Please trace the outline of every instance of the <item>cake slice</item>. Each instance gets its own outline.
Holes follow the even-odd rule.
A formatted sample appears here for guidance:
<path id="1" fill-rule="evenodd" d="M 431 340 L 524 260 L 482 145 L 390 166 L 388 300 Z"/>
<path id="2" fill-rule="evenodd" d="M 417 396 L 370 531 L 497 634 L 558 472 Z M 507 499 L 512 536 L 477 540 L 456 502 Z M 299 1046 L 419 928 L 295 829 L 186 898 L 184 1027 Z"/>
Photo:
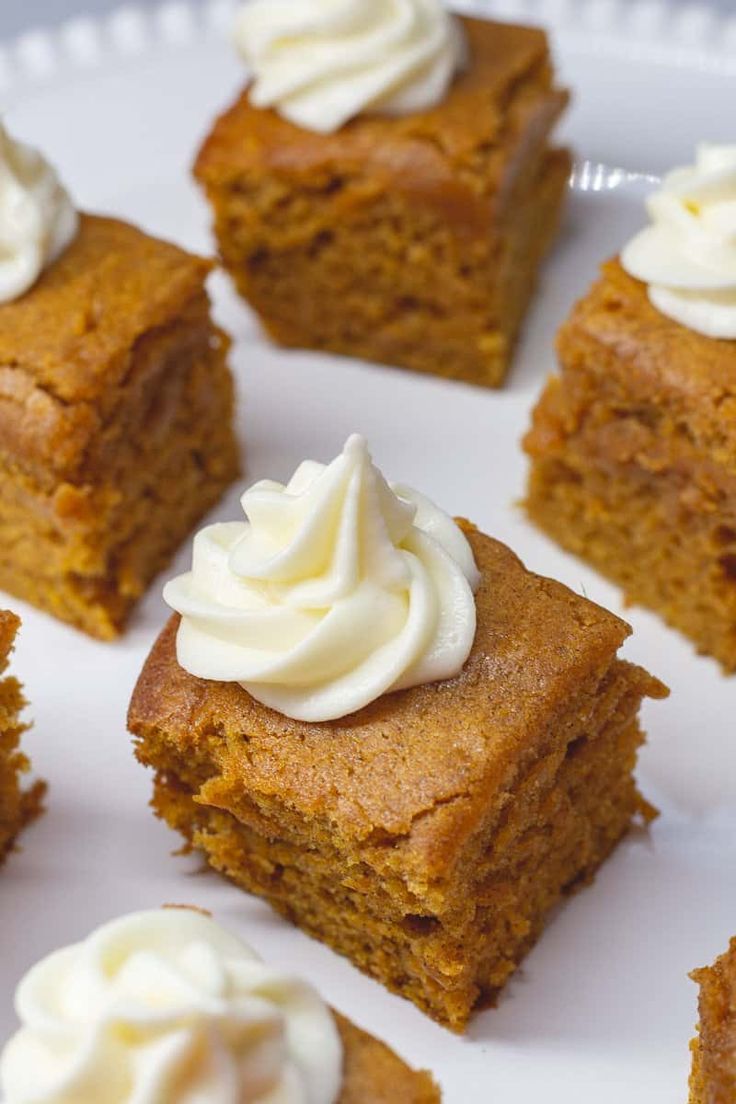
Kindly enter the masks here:
<path id="1" fill-rule="evenodd" d="M 31 767 L 27 758 L 20 750 L 20 738 L 29 726 L 21 720 L 20 714 L 25 704 L 21 686 L 15 678 L 7 676 L 0 678 L 0 862 L 11 849 L 18 834 L 25 825 L 40 813 L 45 786 L 42 782 L 37 782 L 28 790 L 22 789 L 22 777 Z M 14 641 L 21 620 L 11 612 L 0 610 L 0 677 L 6 671 Z"/>
<path id="2" fill-rule="evenodd" d="M 360 115 L 330 134 L 308 130 L 253 102 L 249 86 L 215 124 L 199 154 L 194 171 L 210 202 L 221 257 L 239 292 L 257 312 L 271 337 L 285 346 L 320 349 L 491 387 L 502 385 L 541 264 L 555 236 L 571 167 L 570 153 L 550 146 L 550 135 L 569 98 L 556 84 L 547 40 L 543 30 L 463 18 L 462 31 L 467 41 L 467 63 L 441 102 L 431 109 L 393 117 L 372 113 Z"/>
<path id="3" fill-rule="evenodd" d="M 736 200 L 736 145 L 703 143 L 697 146 L 692 164 L 673 169 L 647 199 L 648 222 L 602 270 L 600 278 L 575 306 L 558 336 L 560 372 L 549 380 L 536 408 L 524 446 L 532 459 L 526 504 L 531 519 L 569 551 L 578 554 L 623 588 L 625 600 L 649 607 L 692 640 L 700 653 L 715 656 L 727 674 L 736 671 L 736 400 L 736 240 L 732 229 Z"/>
<path id="4" fill-rule="evenodd" d="M 691 1044 L 693 1062 L 690 1083 L 690 1104 L 732 1104 L 736 1099 L 736 938 L 733 938 L 726 952 L 711 966 L 694 971 L 691 976 L 700 987 L 698 1035 Z"/>
<path id="5" fill-rule="evenodd" d="M 245 889 L 266 898 L 278 911 L 449 1028 L 461 1032 L 475 1006 L 493 1001 L 541 932 L 551 909 L 568 893 L 589 881 L 635 819 L 648 820 L 651 810 L 638 794 L 633 774 L 642 734 L 637 714 L 643 697 L 665 697 L 663 684 L 616 655 L 631 629 L 621 620 L 554 581 L 529 573 L 508 548 L 466 525 L 481 580 L 476 594 L 477 630 L 471 654 L 458 676 L 385 695 L 343 719 L 311 723 L 291 719 L 259 703 L 239 683 L 207 681 L 187 673 L 176 660 L 177 617 L 170 620 L 145 664 L 130 705 L 129 722 L 140 761 L 155 771 L 153 809 L 219 870 Z"/>
<path id="6" fill-rule="evenodd" d="M 163 568 L 194 524 L 216 501 L 238 472 L 237 448 L 232 428 L 233 386 L 226 362 L 228 340 L 212 321 L 205 281 L 211 265 L 124 222 L 83 214 L 74 240 L 25 295 L 0 305 L 0 587 L 96 637 L 109 640 L 120 632 L 130 611 L 155 574 Z"/>
<path id="7" fill-rule="evenodd" d="M 694 641 L 699 651 L 716 657 L 727 672 L 736 671 L 736 437 L 732 383 L 736 373 L 736 341 L 718 341 L 688 329 L 658 311 L 648 297 L 646 285 L 630 276 L 616 259 L 604 264 L 600 278 L 575 308 L 558 335 L 560 374 L 551 378 L 537 406 L 524 446 L 532 459 L 526 504 L 531 519 L 566 549 L 577 554 L 623 588 L 627 600 L 651 608 Z"/>

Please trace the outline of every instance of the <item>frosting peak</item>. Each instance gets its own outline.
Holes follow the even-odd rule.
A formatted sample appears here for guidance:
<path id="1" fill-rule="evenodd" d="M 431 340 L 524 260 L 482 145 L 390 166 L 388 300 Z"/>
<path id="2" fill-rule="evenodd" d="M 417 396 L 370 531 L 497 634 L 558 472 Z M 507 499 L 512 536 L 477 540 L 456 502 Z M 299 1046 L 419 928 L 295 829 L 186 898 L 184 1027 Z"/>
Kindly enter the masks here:
<path id="1" fill-rule="evenodd" d="M 367 111 L 396 115 L 423 111 L 441 102 L 456 72 L 465 62 L 465 40 L 458 20 L 438 0 L 252 0 L 240 10 L 235 29 L 236 44 L 250 66 L 254 77 L 249 97 L 256 107 L 275 107 L 285 118 L 306 129 L 325 133 L 335 131 L 356 115 Z"/>
<path id="2" fill-rule="evenodd" d="M 621 264 L 632 275 L 648 284 L 650 300 L 661 312 L 693 330 L 713 338 L 736 339 L 736 145 L 703 145 L 698 147 L 694 166 L 676 169 L 665 177 L 661 189 L 652 195 L 647 204 L 652 224 L 637 235 L 622 252 Z"/>
<path id="3" fill-rule="evenodd" d="M 23 1026 L 7 1045 L 0 1059 L 0 1080 L 5 1104 L 229 1104 L 334 1104 L 342 1083 L 342 1048 L 332 1014 L 311 987 L 263 964 L 251 949 L 205 915 L 189 909 L 166 909 L 130 915 L 102 927 L 82 943 L 59 950 L 32 968 L 19 986 L 15 1004 Z"/>
<path id="4" fill-rule="evenodd" d="M 373 464 L 364 439 L 354 435 L 331 465 L 304 461 L 286 486 L 266 480 L 254 485 L 240 500 L 249 521 L 210 526 L 195 536 L 192 571 L 166 585 L 163 598 L 182 616 L 176 644 L 180 664 L 197 677 L 238 682 L 259 701 L 291 717 L 314 722 L 344 717 L 389 691 L 450 677 L 460 671 L 472 647 L 476 625 L 474 594 L 479 577 L 468 542 L 456 524 L 427 499 L 406 487 L 390 487 Z"/>
<path id="5" fill-rule="evenodd" d="M 36 150 L 12 138 L 0 123 L 0 302 L 10 301 L 21 296 L 35 283 L 42 271 L 60 255 L 76 234 L 78 226 L 78 215 L 52 167 Z"/>

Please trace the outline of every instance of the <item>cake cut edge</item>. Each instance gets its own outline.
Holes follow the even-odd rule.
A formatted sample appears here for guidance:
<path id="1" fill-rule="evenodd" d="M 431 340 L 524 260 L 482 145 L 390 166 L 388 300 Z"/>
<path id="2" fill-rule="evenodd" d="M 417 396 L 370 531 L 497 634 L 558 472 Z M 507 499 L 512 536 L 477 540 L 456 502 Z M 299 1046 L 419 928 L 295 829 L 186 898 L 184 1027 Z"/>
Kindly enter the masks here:
<path id="1" fill-rule="evenodd" d="M 692 1067 L 689 1084 L 690 1092 L 690 1104 L 728 1104 L 736 1099 L 736 936 L 730 942 L 729 949 L 710 966 L 691 971 L 690 977 L 700 987 L 699 1002 L 699 1021 L 695 1038 L 691 1041 Z"/>
<path id="2" fill-rule="evenodd" d="M 27 704 L 18 681 L 12 676 L 5 675 L 15 638 L 21 623 L 20 618 L 10 611 L 0 609 L 0 865 L 15 847 L 19 833 L 43 812 L 43 802 L 47 788 L 46 782 L 37 780 L 27 789 L 22 789 L 21 780 L 31 769 L 30 761 L 20 749 L 21 737 L 31 726 L 21 720 L 20 713 Z"/>

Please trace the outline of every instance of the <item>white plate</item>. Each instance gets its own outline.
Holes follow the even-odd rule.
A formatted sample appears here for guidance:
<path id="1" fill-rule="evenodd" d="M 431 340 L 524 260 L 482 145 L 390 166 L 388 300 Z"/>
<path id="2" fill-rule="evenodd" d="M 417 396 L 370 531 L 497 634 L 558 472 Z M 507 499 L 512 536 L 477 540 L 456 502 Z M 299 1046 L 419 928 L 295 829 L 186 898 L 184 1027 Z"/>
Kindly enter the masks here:
<path id="1" fill-rule="evenodd" d="M 696 658 L 687 642 L 642 611 L 628 612 L 637 633 L 625 649 L 673 687 L 672 699 L 644 710 L 650 740 L 639 770 L 642 789 L 663 811 L 650 833 L 629 837 L 593 885 L 562 908 L 495 1010 L 478 1014 L 464 1040 L 445 1032 L 342 960 L 191 860 L 170 855 L 178 840 L 147 811 L 151 780 L 132 757 L 124 716 L 134 680 L 166 614 L 157 582 L 119 645 L 99 645 L 8 598 L 25 618 L 14 667 L 25 681 L 36 726 L 26 741 L 39 773 L 50 781 L 49 808 L 0 875 L 0 1037 L 14 1028 L 11 994 L 20 975 L 36 958 L 121 912 L 168 902 L 197 903 L 242 933 L 267 957 L 311 978 L 333 1004 L 440 1078 L 448 1104 L 531 1104 L 591 1100 L 601 1104 L 674 1104 L 684 1101 L 697 993 L 686 973 L 720 954 L 736 929 L 736 681 L 724 679 L 713 661 Z M 237 339 L 233 358 L 243 398 L 239 419 L 251 477 L 286 477 L 302 457 L 330 458 L 354 429 L 367 434 L 381 467 L 506 541 L 532 566 L 621 613 L 618 591 L 537 534 L 513 505 L 522 493 L 525 466 L 518 444 L 539 387 L 553 365 L 552 334 L 573 300 L 587 287 L 598 263 L 641 223 L 645 179 L 593 174 L 571 201 L 567 224 L 534 308 L 509 389 L 499 395 L 324 356 L 275 351 L 263 342 L 252 319 L 218 276 L 213 283 L 219 317 Z M 0 91 L 11 127 L 48 151 L 84 208 L 113 212 L 193 248 L 208 249 L 208 215 L 187 174 L 192 155 L 215 113 L 232 98 L 244 74 L 222 36 L 232 10 L 228 0 L 199 8 L 176 4 L 148 17 L 130 9 L 103 23 L 83 19 L 53 35 L 38 33 L 0 50 Z M 688 159 L 698 139 L 730 139 L 736 75 L 736 24 L 688 7 L 678 23 L 667 17 L 666 3 L 530 2 L 497 4 L 505 12 L 554 22 L 561 75 L 577 95 L 564 129 L 584 158 L 647 175 Z M 215 516 L 236 518 L 239 493 L 234 489 Z M 190 550 L 184 547 L 172 571 L 185 568 Z"/>

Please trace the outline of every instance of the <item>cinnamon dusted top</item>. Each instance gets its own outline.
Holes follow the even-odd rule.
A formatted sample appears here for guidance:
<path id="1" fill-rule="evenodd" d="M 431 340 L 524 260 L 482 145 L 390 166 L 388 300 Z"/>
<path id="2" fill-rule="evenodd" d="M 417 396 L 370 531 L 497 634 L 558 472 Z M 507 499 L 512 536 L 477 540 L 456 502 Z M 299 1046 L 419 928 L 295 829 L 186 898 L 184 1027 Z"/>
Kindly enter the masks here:
<path id="1" fill-rule="evenodd" d="M 223 784 L 246 777 L 248 793 L 276 799 L 301 820 L 320 818 L 345 839 L 373 842 L 409 836 L 417 870 L 450 863 L 496 800 L 500 808 L 517 777 L 560 739 L 559 721 L 578 701 L 588 709 L 601 681 L 630 630 L 625 622 L 558 583 L 529 573 L 507 547 L 469 527 L 468 536 L 482 578 L 477 594 L 478 626 L 473 650 L 462 672 L 454 678 L 386 695 L 356 713 L 339 720 L 313 724 L 291 720 L 259 704 L 240 685 L 197 679 L 178 666 L 175 649 L 177 619 L 173 617 L 156 643 L 140 677 L 129 710 L 129 726 L 136 735 L 163 732 L 182 754 L 195 754 L 200 740 L 214 745 Z M 667 693 L 660 683 L 641 672 L 642 692 L 659 697 Z M 204 784 L 203 799 L 217 806 L 219 777 Z"/>
<path id="2" fill-rule="evenodd" d="M 80 462 L 89 443 L 116 406 L 129 379 L 134 357 L 143 336 L 167 327 L 194 304 L 201 315 L 208 311 L 202 288 L 211 264 L 170 244 L 151 237 L 131 225 L 109 218 L 83 215 L 77 237 L 59 259 L 45 271 L 33 288 L 18 300 L 0 305 L 0 449 L 12 462 L 69 476 Z"/>
<path id="3" fill-rule="evenodd" d="M 282 173 L 289 176 L 334 179 L 335 172 L 358 176 L 376 192 L 389 187 L 442 210 L 445 217 L 470 233 L 487 233 L 494 218 L 501 217 L 521 172 L 540 155 L 549 132 L 567 102 L 567 92 L 554 88 L 547 39 L 542 30 L 465 18 L 464 26 L 469 48 L 469 65 L 456 79 L 442 103 L 430 110 L 394 118 L 370 115 L 357 117 L 330 136 L 298 128 L 271 110 L 257 109 L 251 104 L 247 87 L 231 109 L 223 115 L 200 151 L 194 173 L 205 186 L 222 187 L 244 174 Z M 357 201 L 353 192 L 347 202 Z"/>

